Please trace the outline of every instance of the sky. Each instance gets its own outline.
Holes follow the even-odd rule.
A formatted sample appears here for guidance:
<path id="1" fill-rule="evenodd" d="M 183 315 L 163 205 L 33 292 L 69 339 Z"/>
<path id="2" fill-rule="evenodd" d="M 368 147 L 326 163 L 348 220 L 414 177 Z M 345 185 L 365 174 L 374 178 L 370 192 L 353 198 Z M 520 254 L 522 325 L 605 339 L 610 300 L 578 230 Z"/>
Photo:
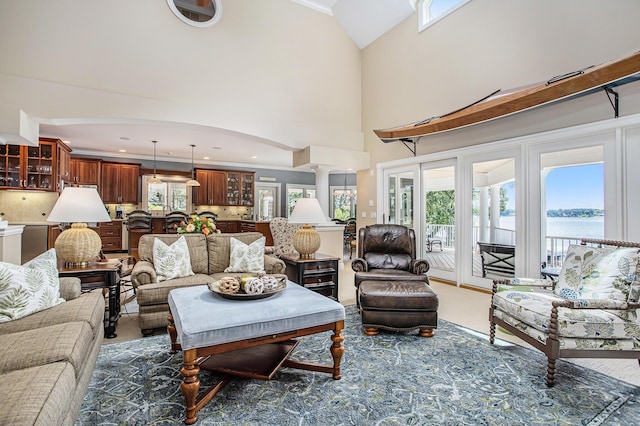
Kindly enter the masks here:
<path id="1" fill-rule="evenodd" d="M 591 208 L 604 209 L 603 164 L 577 166 L 557 168 L 552 170 L 547 176 L 546 185 L 546 206 L 547 210 L 551 210 L 577 208 Z M 515 209 L 515 196 L 513 184 L 506 187 L 509 200 L 506 207 L 508 209 Z"/>
<path id="2" fill-rule="evenodd" d="M 591 208 L 604 209 L 604 197 L 603 164 L 598 164 L 558 168 L 553 170 L 547 175 L 546 188 L 547 200 L 546 204 L 548 210 L 575 208 Z"/>

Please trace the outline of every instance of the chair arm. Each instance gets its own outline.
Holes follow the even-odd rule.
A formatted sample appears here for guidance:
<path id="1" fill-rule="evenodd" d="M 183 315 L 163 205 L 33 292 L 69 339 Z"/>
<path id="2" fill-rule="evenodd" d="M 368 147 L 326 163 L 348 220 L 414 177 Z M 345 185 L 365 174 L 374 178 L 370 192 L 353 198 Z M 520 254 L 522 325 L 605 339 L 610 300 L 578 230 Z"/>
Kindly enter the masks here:
<path id="1" fill-rule="evenodd" d="M 285 263 L 280 259 L 274 256 L 269 255 L 265 254 L 264 259 L 264 269 L 267 274 L 284 274 L 286 267 Z"/>
<path id="2" fill-rule="evenodd" d="M 135 265 L 131 273 L 131 280 L 132 284 L 136 289 L 143 285 L 152 283 L 157 282 L 157 275 L 154 267 L 152 263 L 147 261 L 138 261 Z"/>
<path id="3" fill-rule="evenodd" d="M 354 272 L 368 272 L 368 264 L 364 259 L 360 258 L 357 258 L 352 260 L 351 266 Z"/>
<path id="4" fill-rule="evenodd" d="M 72 300 L 78 298 L 81 294 L 81 282 L 79 278 L 75 277 L 63 277 L 59 279 L 60 283 L 60 295 L 63 299 L 67 300 Z"/>
<path id="5" fill-rule="evenodd" d="M 508 279 L 497 279 L 493 280 L 493 284 L 492 293 L 494 294 L 500 290 L 504 289 L 506 287 L 523 287 L 542 288 L 555 287 L 555 282 L 549 279 L 521 278 L 510 278 Z"/>
<path id="6" fill-rule="evenodd" d="M 418 259 L 413 262 L 412 267 L 412 272 L 417 275 L 419 275 L 426 274 L 430 268 L 430 264 L 424 259 Z"/>
<path id="7" fill-rule="evenodd" d="M 575 299 L 577 300 L 555 301 L 551 304 L 555 307 L 563 307 L 573 309 L 595 309 L 618 310 L 634 310 L 640 308 L 640 303 L 636 302 L 626 302 L 608 299 Z"/>
<path id="8" fill-rule="evenodd" d="M 275 246 L 265 246 L 265 254 L 270 255 L 275 254 Z"/>

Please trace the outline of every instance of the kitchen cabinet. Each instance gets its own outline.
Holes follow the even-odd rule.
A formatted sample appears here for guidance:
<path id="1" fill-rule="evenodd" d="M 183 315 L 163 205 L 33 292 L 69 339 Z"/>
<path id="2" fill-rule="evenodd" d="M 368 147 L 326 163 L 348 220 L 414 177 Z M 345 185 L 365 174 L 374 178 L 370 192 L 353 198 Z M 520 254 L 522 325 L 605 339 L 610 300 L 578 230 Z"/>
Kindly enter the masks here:
<path id="1" fill-rule="evenodd" d="M 101 183 L 100 187 L 103 203 L 128 204 L 137 204 L 138 200 L 139 164 L 113 163 L 103 162 L 101 168 Z"/>
<path id="2" fill-rule="evenodd" d="M 235 233 L 240 232 L 240 222 L 235 220 L 218 220 L 216 223 L 216 228 L 222 232 L 223 233 Z"/>
<path id="3" fill-rule="evenodd" d="M 200 169 L 196 169 L 195 173 L 196 179 L 202 186 L 194 188 L 194 201 L 195 205 L 236 206 L 242 206 L 251 207 L 254 203 L 254 172 L 243 172 L 216 170 Z"/>
<path id="4" fill-rule="evenodd" d="M 200 183 L 200 187 L 194 187 L 194 201 L 195 205 L 226 205 L 226 172 L 222 171 L 201 169 L 196 169 L 195 175 L 196 179 Z"/>
<path id="5" fill-rule="evenodd" d="M 83 185 L 94 185 L 99 186 L 101 182 L 101 160 L 97 159 L 76 158 L 72 156 L 70 163 L 70 178 L 69 183 Z"/>
<path id="6" fill-rule="evenodd" d="M 227 172 L 227 205 L 234 206 L 253 206 L 254 202 L 254 178 L 255 174 L 252 172 Z"/>
<path id="7" fill-rule="evenodd" d="M 99 234 L 101 238 L 102 242 L 102 249 L 104 252 L 113 251 L 122 251 L 122 220 L 113 220 L 110 222 L 103 222 L 99 223 Z"/>
<path id="8" fill-rule="evenodd" d="M 60 189 L 62 188 L 62 182 L 69 183 L 71 180 L 70 164 L 71 154 L 71 150 L 64 141 L 57 144 L 57 163 L 58 167 L 57 176 L 57 188 Z"/>
<path id="9" fill-rule="evenodd" d="M 58 180 L 56 176 L 57 170 L 57 142 L 53 141 L 41 141 L 38 146 L 26 146 L 6 144 L 7 145 L 0 145 L 0 188 L 7 189 L 15 189 L 47 191 L 57 191 L 56 185 Z"/>

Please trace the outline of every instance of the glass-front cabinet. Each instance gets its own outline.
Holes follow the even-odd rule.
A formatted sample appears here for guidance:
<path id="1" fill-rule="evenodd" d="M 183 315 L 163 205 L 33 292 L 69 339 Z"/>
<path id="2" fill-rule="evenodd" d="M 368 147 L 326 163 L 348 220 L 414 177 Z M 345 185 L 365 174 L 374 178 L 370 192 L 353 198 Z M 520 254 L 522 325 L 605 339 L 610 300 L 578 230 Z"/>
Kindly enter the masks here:
<path id="1" fill-rule="evenodd" d="M 254 173 L 244 172 L 227 172 L 227 205 L 234 206 L 253 206 L 254 202 Z"/>
<path id="2" fill-rule="evenodd" d="M 56 143 L 41 141 L 38 146 L 0 145 L 0 188 L 27 189 L 50 191 L 56 191 L 55 166 L 55 161 Z"/>

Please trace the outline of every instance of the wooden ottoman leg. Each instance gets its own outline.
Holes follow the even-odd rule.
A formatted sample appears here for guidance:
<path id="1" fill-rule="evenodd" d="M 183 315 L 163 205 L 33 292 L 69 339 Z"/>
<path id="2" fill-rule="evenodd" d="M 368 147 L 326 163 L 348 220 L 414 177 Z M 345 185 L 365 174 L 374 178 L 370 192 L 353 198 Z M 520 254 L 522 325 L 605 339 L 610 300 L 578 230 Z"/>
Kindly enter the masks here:
<path id="1" fill-rule="evenodd" d="M 433 337 L 434 334 L 433 329 L 429 328 L 421 328 L 419 332 L 420 337 L 424 337 L 428 338 Z"/>
<path id="2" fill-rule="evenodd" d="M 183 352 L 183 365 L 181 372 L 183 376 L 183 380 L 181 384 L 181 389 L 185 398 L 186 412 L 185 424 L 194 424 L 197 420 L 197 414 L 198 408 L 196 405 L 196 400 L 200 385 L 200 381 L 198 376 L 200 368 L 196 363 L 197 351 L 194 349 L 190 349 Z"/>
<path id="3" fill-rule="evenodd" d="M 332 376 L 334 380 L 340 380 L 341 378 L 340 367 L 341 369 L 341 359 L 344 352 L 344 348 L 342 344 L 344 338 L 342 334 L 342 330 L 344 327 L 344 321 L 340 321 L 335 324 L 334 332 L 331 337 L 332 345 L 330 349 L 333 359 L 333 371 Z"/>
<path id="4" fill-rule="evenodd" d="M 375 327 L 364 327 L 364 333 L 369 336 L 374 336 L 379 334 L 379 329 Z"/>

